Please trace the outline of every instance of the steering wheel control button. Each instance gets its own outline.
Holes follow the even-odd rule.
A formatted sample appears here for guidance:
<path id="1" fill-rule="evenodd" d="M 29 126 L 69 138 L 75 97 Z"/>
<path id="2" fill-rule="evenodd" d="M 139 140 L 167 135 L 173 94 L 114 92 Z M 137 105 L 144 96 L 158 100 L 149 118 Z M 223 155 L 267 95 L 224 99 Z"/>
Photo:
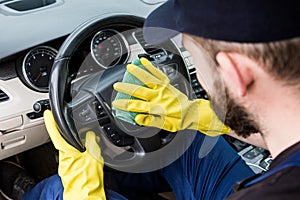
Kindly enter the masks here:
<path id="1" fill-rule="evenodd" d="M 121 142 L 122 138 L 121 137 L 118 133 L 118 132 L 113 129 L 112 129 L 110 125 L 106 125 L 104 128 L 105 132 L 106 130 L 107 135 L 112 142 L 118 146 L 122 143 Z"/>
<path id="2" fill-rule="evenodd" d="M 98 101 L 94 100 L 95 101 L 90 101 L 87 103 L 78 107 L 73 110 L 72 116 L 74 119 L 75 120 L 84 124 L 98 121 L 99 125 L 101 126 L 108 123 L 108 118 L 104 111 L 102 107 L 99 103 Z"/>
<path id="3" fill-rule="evenodd" d="M 79 120 L 82 122 L 88 122 L 92 121 L 93 118 L 92 117 L 91 113 L 92 113 L 89 106 L 87 105 L 79 109 L 79 111 L 77 115 Z"/>
<path id="4" fill-rule="evenodd" d="M 106 116 L 105 112 L 100 104 L 96 99 L 93 103 L 93 105 L 96 111 L 97 117 L 99 119 L 106 117 Z"/>
<path id="5" fill-rule="evenodd" d="M 124 136 L 120 135 L 118 131 L 113 129 L 110 124 L 108 124 L 103 127 L 106 135 L 110 140 L 112 143 L 119 147 L 129 146 L 133 144 L 134 142 L 133 138 L 132 137 Z"/>
<path id="6" fill-rule="evenodd" d="M 91 112 L 89 108 L 84 108 L 86 109 L 82 109 L 82 110 L 79 115 L 80 115 L 81 119 L 82 118 L 88 119 Z"/>

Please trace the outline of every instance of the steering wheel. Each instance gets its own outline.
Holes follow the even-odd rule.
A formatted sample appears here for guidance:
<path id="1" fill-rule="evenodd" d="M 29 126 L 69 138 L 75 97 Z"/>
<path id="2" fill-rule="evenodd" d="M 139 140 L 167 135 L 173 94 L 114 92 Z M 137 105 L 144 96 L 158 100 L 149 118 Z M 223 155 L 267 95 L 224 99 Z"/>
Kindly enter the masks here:
<path id="1" fill-rule="evenodd" d="M 70 64 L 75 54 L 87 40 L 101 29 L 108 29 L 114 27 L 118 27 L 125 24 L 130 29 L 136 29 L 140 34 L 144 19 L 139 17 L 125 14 L 107 14 L 92 19 L 79 26 L 65 41 L 59 50 L 52 69 L 49 91 L 51 108 L 59 129 L 64 139 L 71 145 L 82 152 L 85 151 L 84 140 L 84 134 L 89 130 L 93 130 L 100 139 L 100 145 L 106 166 L 122 171 L 133 172 L 146 172 L 155 170 L 163 167 L 169 164 L 182 155 L 192 142 L 197 131 L 187 130 L 175 133 L 171 133 L 155 128 L 133 125 L 117 119 L 111 106 L 111 102 L 116 94 L 112 86 L 115 82 L 121 81 L 126 69 L 127 63 L 114 66 L 106 69 L 102 69 L 81 78 L 74 76 L 73 70 Z M 138 56 L 145 56 L 149 59 L 157 66 L 167 73 L 171 71 L 171 73 L 167 74 L 174 85 L 191 97 L 193 94 L 188 82 L 189 78 L 188 71 L 181 57 L 177 47 L 171 40 L 159 46 L 150 48 L 159 50 L 152 54 L 144 53 Z"/>

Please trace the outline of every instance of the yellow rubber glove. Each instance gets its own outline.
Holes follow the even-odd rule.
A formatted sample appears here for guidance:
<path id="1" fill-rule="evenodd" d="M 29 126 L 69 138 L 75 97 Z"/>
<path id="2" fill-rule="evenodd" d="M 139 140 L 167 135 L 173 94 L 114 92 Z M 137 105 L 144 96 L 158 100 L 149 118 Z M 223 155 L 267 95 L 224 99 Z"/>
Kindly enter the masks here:
<path id="1" fill-rule="evenodd" d="M 227 133 L 231 130 L 223 124 L 217 117 L 211 108 L 209 101 L 202 99 L 192 100 L 194 101 L 189 100 L 187 96 L 171 85 L 168 77 L 157 68 L 153 66 L 151 62 L 144 58 L 140 58 L 140 62 L 148 71 L 144 70 L 133 64 L 127 65 L 127 71 L 144 83 L 148 87 L 119 82 L 114 84 L 114 89 L 118 91 L 135 97 L 139 99 L 119 99 L 112 102 L 112 103 L 115 108 L 131 112 L 135 112 L 139 113 L 135 118 L 136 123 L 140 125 L 157 127 L 172 132 L 187 129 L 199 130 L 201 132 L 210 136 L 216 136 L 222 134 Z"/>
<path id="2" fill-rule="evenodd" d="M 81 152 L 76 149 L 67 143 L 61 136 L 54 119 L 51 111 L 47 110 L 44 113 L 44 119 L 46 126 L 48 132 L 53 143 L 55 147 L 59 152 L 59 162 L 58 173 L 61 178 L 64 187 L 64 191 L 63 198 L 66 200 L 101 200 L 106 200 L 104 189 L 103 174 L 103 159 L 101 155 L 101 151 L 96 141 L 95 133 L 91 131 L 86 133 L 86 138 L 85 145 L 87 150 L 85 152 Z"/>

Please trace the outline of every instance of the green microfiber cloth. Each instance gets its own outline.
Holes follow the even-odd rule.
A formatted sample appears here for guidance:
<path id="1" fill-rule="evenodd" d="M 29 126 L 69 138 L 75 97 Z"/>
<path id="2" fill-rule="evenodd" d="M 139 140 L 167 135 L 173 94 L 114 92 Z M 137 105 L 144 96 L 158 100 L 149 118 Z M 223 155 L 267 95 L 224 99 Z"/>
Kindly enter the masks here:
<path id="1" fill-rule="evenodd" d="M 137 124 L 134 119 L 135 119 L 135 117 L 138 113 L 121 110 L 113 107 L 112 109 L 115 111 L 115 117 L 117 117 L 119 119 L 135 125 Z M 123 78 L 122 82 L 127 83 L 129 83 L 137 85 L 145 86 L 145 84 L 131 74 L 127 71 L 126 71 Z M 124 93 L 118 92 L 115 98 L 115 100 L 120 99 L 138 99 L 134 97 Z M 146 69 L 141 63 L 139 59 L 136 59 L 132 61 L 132 65 L 133 64 L 143 69 Z"/>

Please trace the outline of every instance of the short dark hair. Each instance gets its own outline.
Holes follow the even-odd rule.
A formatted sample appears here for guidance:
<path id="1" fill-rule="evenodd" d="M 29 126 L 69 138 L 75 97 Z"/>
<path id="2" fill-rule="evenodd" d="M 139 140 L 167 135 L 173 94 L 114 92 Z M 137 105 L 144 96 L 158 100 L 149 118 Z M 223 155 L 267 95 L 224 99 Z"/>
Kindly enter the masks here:
<path id="1" fill-rule="evenodd" d="M 293 85 L 300 85 L 300 37 L 293 38 L 291 39 L 272 42 L 262 43 L 244 43 L 230 42 L 208 39 L 196 36 L 190 35 L 194 41 L 198 42 L 212 57 L 217 64 L 216 57 L 217 53 L 221 51 L 226 52 L 236 52 L 245 55 L 251 59 L 255 60 L 259 64 L 277 80 L 283 81 L 284 84 Z"/>

